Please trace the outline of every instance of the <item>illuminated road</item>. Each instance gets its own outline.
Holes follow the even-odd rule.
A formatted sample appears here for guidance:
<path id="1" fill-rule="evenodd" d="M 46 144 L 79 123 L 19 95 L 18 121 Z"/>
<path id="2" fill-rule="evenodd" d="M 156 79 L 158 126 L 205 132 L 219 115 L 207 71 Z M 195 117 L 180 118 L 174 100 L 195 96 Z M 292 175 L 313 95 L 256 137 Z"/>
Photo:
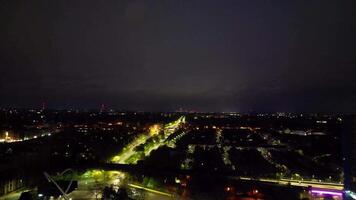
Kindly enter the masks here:
<path id="1" fill-rule="evenodd" d="M 123 148 L 122 152 L 120 153 L 111 160 L 112 162 L 122 164 L 130 164 L 132 163 L 128 163 L 127 160 L 136 153 L 134 150 L 137 146 L 141 146 L 140 145 L 145 143 L 151 136 L 150 135 L 146 135 L 142 134 L 132 142 L 130 144 Z"/>
<path id="2" fill-rule="evenodd" d="M 157 190 L 156 190 L 149 188 L 145 187 L 135 184 L 128 184 L 128 186 L 134 188 L 146 191 L 147 192 L 148 192 L 160 195 L 165 196 L 169 198 L 173 198 L 173 195 L 169 193 L 164 192 Z"/>
<path id="3" fill-rule="evenodd" d="M 0 138 L 0 143 L 18 143 L 26 141 L 40 139 L 46 137 L 52 136 L 53 134 L 58 133 L 62 130 L 59 129 L 54 129 L 53 131 L 49 131 L 44 133 L 36 134 L 38 135 L 33 135 L 30 137 L 25 137 L 21 139 L 15 139 L 9 136 L 8 135 L 7 137 L 8 133 L 7 131 L 6 134 L 5 138 Z"/>
<path id="4" fill-rule="evenodd" d="M 69 198 L 74 200 L 89 199 L 101 199 L 101 195 L 100 194 L 96 195 L 93 191 L 89 190 L 79 190 L 79 189 L 74 191 L 68 195 Z"/>
<path id="5" fill-rule="evenodd" d="M 145 200 L 169 200 L 176 199 L 172 197 L 168 197 L 163 195 L 155 194 L 157 193 L 146 192 L 145 195 Z"/>
<path id="6" fill-rule="evenodd" d="M 343 184 L 332 183 L 313 181 L 304 181 L 300 180 L 282 179 L 263 179 L 265 178 L 255 179 L 247 177 L 240 177 L 238 178 L 234 177 L 233 179 L 241 180 L 254 181 L 270 183 L 275 183 L 281 185 L 288 185 L 300 187 L 308 187 L 310 186 L 316 188 L 328 189 L 337 190 L 343 190 Z"/>
<path id="7" fill-rule="evenodd" d="M 139 152 L 135 152 L 135 148 L 141 145 L 146 145 L 143 153 L 145 157 L 150 155 L 151 151 L 155 150 L 162 146 L 166 144 L 165 141 L 169 136 L 177 131 L 185 121 L 185 117 L 183 116 L 178 119 L 165 125 L 162 127 L 156 124 L 151 126 L 148 134 L 146 133 L 140 135 L 129 144 L 122 149 L 120 153 L 112 158 L 111 162 L 115 163 L 124 164 L 135 164 L 140 158 Z M 157 138 L 159 141 L 154 142 L 154 144 L 149 146 L 146 142 L 151 138 Z M 158 135 L 163 132 L 163 137 L 158 137 Z"/>
<path id="8" fill-rule="evenodd" d="M 1 197 L 0 196 L 0 200 L 18 200 L 22 192 L 27 191 L 25 190 L 18 190 L 20 191 L 12 192 L 10 193 Z"/>
<path id="9" fill-rule="evenodd" d="M 179 199 L 176 197 L 172 194 L 156 190 L 149 188 L 143 187 L 139 185 L 133 184 L 128 184 L 128 186 L 142 191 L 143 193 L 144 191 L 143 195 L 145 200 L 168 200 Z"/>
<path id="10" fill-rule="evenodd" d="M 99 193 L 96 195 L 93 191 L 89 190 L 81 190 L 79 189 L 75 191 L 68 195 L 69 197 L 70 198 L 74 200 L 87 199 L 101 199 L 101 194 Z M 145 190 L 139 189 L 143 191 L 141 193 L 145 200 L 170 200 L 174 199 L 171 195 L 167 196 L 164 192 L 161 193 L 160 191 L 149 189 L 151 190 Z"/>
<path id="11" fill-rule="evenodd" d="M 170 200 L 175 199 L 174 195 L 166 192 L 151 188 L 144 187 L 138 183 L 131 182 L 127 183 L 126 181 L 127 174 L 122 172 L 116 171 L 92 170 L 88 171 L 86 175 L 82 175 L 78 183 L 78 189 L 77 189 L 69 194 L 68 193 L 68 197 L 74 200 L 77 199 L 101 199 L 101 192 L 105 186 L 113 186 L 114 188 L 118 188 L 124 186 L 136 190 L 136 194 L 139 199 L 143 199 L 139 197 L 144 197 L 145 200 Z"/>

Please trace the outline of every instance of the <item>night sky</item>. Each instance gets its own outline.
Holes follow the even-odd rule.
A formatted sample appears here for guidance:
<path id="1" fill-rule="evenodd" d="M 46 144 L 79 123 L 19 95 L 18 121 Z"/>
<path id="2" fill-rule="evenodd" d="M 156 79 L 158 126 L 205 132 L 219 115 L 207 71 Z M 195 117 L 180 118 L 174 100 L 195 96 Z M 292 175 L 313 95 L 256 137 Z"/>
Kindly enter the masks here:
<path id="1" fill-rule="evenodd" d="M 95 0 L 0 0 L 0 106 L 9 107 L 40 107 L 43 101 L 51 108 L 100 108 L 101 103 L 110 108 L 129 110 L 170 111 L 180 108 L 202 111 L 226 111 L 251 112 L 280 111 L 305 112 L 356 112 L 356 13 L 356 1 L 323 1 L 283 0 L 278 1 L 200 0 L 107 0 L 103 1 Z"/>

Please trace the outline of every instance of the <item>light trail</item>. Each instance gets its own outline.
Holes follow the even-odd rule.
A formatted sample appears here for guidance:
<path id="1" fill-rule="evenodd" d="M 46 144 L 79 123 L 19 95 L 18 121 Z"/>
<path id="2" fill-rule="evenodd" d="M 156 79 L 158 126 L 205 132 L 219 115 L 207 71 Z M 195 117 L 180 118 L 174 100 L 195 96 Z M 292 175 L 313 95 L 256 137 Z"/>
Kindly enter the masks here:
<path id="1" fill-rule="evenodd" d="M 342 196 L 343 194 L 342 192 L 328 191 L 316 189 L 312 189 L 311 192 L 312 193 L 320 194 L 321 195 L 325 194 L 330 195 Z"/>
<path id="2" fill-rule="evenodd" d="M 343 184 L 331 183 L 326 182 L 308 181 L 299 180 L 283 179 L 267 179 L 265 178 L 255 179 L 248 177 L 237 177 L 239 178 L 233 177 L 233 179 L 245 180 L 250 181 L 257 181 L 261 182 L 274 183 L 282 185 L 287 185 L 303 187 L 309 187 L 309 186 L 322 189 L 326 189 L 343 190 L 344 188 Z"/>
<path id="3" fill-rule="evenodd" d="M 166 196 L 171 197 L 173 197 L 173 195 L 168 193 L 152 189 L 137 185 L 133 184 L 128 184 L 128 186 L 135 188 L 144 190 L 150 192 Z"/>

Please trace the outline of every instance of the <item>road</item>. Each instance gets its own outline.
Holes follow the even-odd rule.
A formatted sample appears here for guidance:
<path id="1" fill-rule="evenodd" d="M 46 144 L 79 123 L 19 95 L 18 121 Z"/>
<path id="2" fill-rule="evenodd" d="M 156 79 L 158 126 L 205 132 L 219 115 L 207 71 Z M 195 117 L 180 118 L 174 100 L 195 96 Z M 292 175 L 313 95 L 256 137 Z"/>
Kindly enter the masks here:
<path id="1" fill-rule="evenodd" d="M 0 196 L 0 200 L 18 200 L 22 192 L 26 191 L 24 190 L 19 190 L 21 191 L 12 192 L 1 197 Z"/>
<path id="2" fill-rule="evenodd" d="M 120 153 L 112 158 L 111 162 L 115 163 L 124 164 L 134 164 L 138 161 L 136 160 L 130 160 L 130 158 L 136 154 L 135 148 L 141 145 L 146 143 L 149 138 L 156 137 L 162 130 L 164 134 L 164 138 L 162 138 L 152 146 L 146 150 L 145 151 L 145 156 L 149 156 L 151 152 L 152 151 L 164 145 L 165 145 L 165 141 L 170 135 L 174 133 L 178 130 L 182 123 L 185 123 L 185 117 L 183 116 L 178 119 L 163 126 L 163 130 L 158 124 L 152 125 L 149 129 L 149 133 L 144 133 L 140 135 L 122 149 Z"/>
<path id="3" fill-rule="evenodd" d="M 311 186 L 311 187 L 324 189 L 337 190 L 343 190 L 343 184 L 333 183 L 324 182 L 312 181 L 293 180 L 289 179 L 263 179 L 265 178 L 255 179 L 247 177 L 233 177 L 233 179 L 241 180 L 254 181 L 270 183 L 274 183 L 282 185 L 290 185 L 300 187 L 307 187 Z"/>
<path id="4" fill-rule="evenodd" d="M 162 195 L 157 194 L 155 193 L 149 192 L 145 192 L 145 200 L 170 200 L 174 199 L 173 197 L 169 197 Z"/>
<path id="5" fill-rule="evenodd" d="M 110 179 L 102 181 L 96 181 L 92 179 L 80 180 L 78 183 L 78 189 L 77 189 L 69 194 L 68 193 L 68 198 L 70 198 L 74 200 L 87 199 L 101 199 L 101 195 L 102 189 L 106 186 L 114 185 L 114 188 L 119 186 L 118 182 L 114 182 L 118 180 L 114 178 L 110 178 Z M 132 188 L 136 191 L 140 191 L 135 193 L 138 196 L 143 196 L 145 200 L 147 199 L 150 200 L 170 200 L 175 199 L 172 194 L 165 192 L 142 186 L 140 184 L 136 183 L 127 183 L 126 187 L 131 188 Z"/>

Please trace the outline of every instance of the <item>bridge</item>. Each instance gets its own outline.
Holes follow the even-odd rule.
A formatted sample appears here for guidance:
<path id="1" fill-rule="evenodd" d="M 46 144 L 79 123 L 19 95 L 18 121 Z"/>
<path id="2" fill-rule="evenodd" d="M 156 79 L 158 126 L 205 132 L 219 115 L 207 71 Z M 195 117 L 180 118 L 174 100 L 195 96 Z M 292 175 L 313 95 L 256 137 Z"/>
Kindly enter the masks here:
<path id="1" fill-rule="evenodd" d="M 207 176 L 207 174 L 210 176 L 221 177 L 225 177 L 229 179 L 241 181 L 250 181 L 262 183 L 270 183 L 279 185 L 284 186 L 288 186 L 308 188 L 308 187 L 324 189 L 343 191 L 344 187 L 342 183 L 329 182 L 321 181 L 303 180 L 289 179 L 282 179 L 262 178 L 248 177 L 238 176 L 231 172 L 227 172 L 211 170 L 196 170 L 188 169 L 190 170 L 182 169 L 171 169 L 151 168 L 147 168 L 143 166 L 139 165 L 126 164 L 110 163 L 101 163 L 97 164 L 94 164 L 90 166 L 86 166 L 86 169 L 101 169 L 111 171 L 119 170 L 117 171 L 123 171 L 135 174 L 162 175 L 169 175 L 174 176 L 183 175 Z"/>

